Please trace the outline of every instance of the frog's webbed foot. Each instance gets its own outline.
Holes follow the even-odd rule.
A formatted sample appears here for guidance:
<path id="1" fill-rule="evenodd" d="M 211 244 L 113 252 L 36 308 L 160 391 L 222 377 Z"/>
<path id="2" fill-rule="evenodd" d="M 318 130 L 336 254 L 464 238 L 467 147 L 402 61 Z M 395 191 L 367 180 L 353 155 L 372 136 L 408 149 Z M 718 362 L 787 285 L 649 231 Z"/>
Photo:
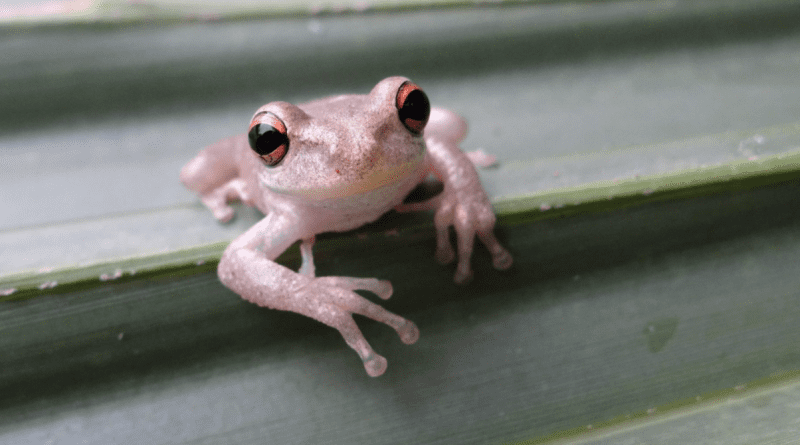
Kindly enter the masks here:
<path id="1" fill-rule="evenodd" d="M 246 191 L 246 186 L 245 181 L 239 178 L 235 178 L 205 194 L 200 195 L 202 201 L 212 212 L 216 219 L 224 223 L 230 221 L 234 215 L 234 209 L 227 203 L 238 199 L 248 205 L 253 205 L 252 201 Z"/>
<path id="2" fill-rule="evenodd" d="M 385 324 L 395 329 L 404 344 L 413 344 L 419 339 L 419 330 L 412 322 L 390 312 L 354 292 L 356 290 L 363 290 L 371 292 L 383 299 L 388 299 L 392 293 L 392 285 L 387 281 L 372 279 L 341 277 L 322 277 L 313 279 L 298 292 L 297 303 L 306 306 L 295 310 L 337 329 L 351 348 L 355 350 L 361 359 L 368 374 L 373 377 L 383 375 L 387 366 L 387 360 L 375 352 L 366 340 L 353 318 L 353 314 L 358 314 Z"/>

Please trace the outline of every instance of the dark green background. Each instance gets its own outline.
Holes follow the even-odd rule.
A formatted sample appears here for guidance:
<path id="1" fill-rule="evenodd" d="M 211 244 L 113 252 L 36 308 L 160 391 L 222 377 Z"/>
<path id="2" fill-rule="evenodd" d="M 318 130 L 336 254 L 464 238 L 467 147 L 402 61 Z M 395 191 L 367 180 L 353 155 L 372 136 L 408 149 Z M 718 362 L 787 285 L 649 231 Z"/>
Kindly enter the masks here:
<path id="1" fill-rule="evenodd" d="M 500 443 L 538 438 L 630 416 L 640 420 L 580 440 L 593 443 L 746 443 L 793 439 L 798 420 L 787 415 L 800 397 L 791 379 L 750 390 L 770 378 L 798 371 L 800 231 L 797 215 L 800 79 L 800 2 L 703 1 L 555 4 L 270 19 L 191 22 L 152 19 L 77 25 L 0 27 L 0 247 L 0 288 L 21 287 L 0 305 L 0 443 L 481 443 Z M 433 262 L 434 233 L 429 215 L 393 215 L 358 233 L 322 237 L 316 249 L 318 275 L 376 276 L 393 281 L 396 295 L 385 306 L 418 323 L 423 335 L 417 344 L 405 347 L 388 328 L 359 319 L 370 342 L 390 361 L 386 375 L 372 380 L 336 332 L 298 315 L 258 309 L 221 287 L 212 269 L 220 248 L 259 217 L 245 208 L 235 223 L 221 227 L 177 181 L 178 170 L 200 147 L 240 130 L 257 106 L 271 100 L 299 101 L 337 92 L 367 92 L 381 77 L 405 74 L 424 87 L 434 103 L 464 113 L 472 127 L 464 149 L 482 148 L 498 156 L 501 165 L 480 174 L 502 214 L 497 232 L 516 257 L 512 271 L 495 272 L 482 249 L 475 252 L 476 279 L 465 288 L 452 285 L 452 269 Z M 739 387 L 737 395 L 707 406 L 688 402 Z M 124 275 L 117 281 L 98 280 L 118 267 Z M 688 172 L 698 183 L 674 183 L 676 175 Z M 53 290 L 38 291 L 36 285 L 59 278 Z M 763 169 L 736 176 L 745 162 Z M 283 259 L 296 266 L 296 250 Z"/>

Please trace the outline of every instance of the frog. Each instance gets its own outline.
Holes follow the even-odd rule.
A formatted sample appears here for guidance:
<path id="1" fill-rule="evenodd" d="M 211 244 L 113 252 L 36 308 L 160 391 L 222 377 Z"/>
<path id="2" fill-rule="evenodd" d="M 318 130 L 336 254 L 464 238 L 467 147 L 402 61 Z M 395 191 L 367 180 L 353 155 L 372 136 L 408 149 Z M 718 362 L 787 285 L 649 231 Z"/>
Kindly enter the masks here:
<path id="1" fill-rule="evenodd" d="M 374 351 L 353 319 L 354 313 L 392 327 L 405 345 L 416 343 L 421 333 L 416 325 L 356 292 L 365 291 L 385 300 L 393 295 L 392 283 L 381 279 L 316 275 L 312 250 L 318 234 L 351 231 L 374 221 L 389 212 L 433 211 L 436 244 L 434 258 L 443 265 L 457 260 L 453 280 L 462 285 L 473 279 L 471 261 L 476 237 L 488 249 L 494 268 L 505 271 L 513 265 L 512 255 L 495 237 L 496 215 L 477 172 L 474 158 L 459 148 L 467 132 L 466 120 L 451 110 L 432 106 L 424 90 L 405 76 L 392 76 L 379 81 L 368 94 L 344 94 L 298 104 L 274 101 L 258 108 L 250 121 L 247 132 L 229 137 L 205 148 L 181 169 L 180 179 L 222 223 L 230 221 L 236 213 L 230 203 L 238 200 L 261 211 L 264 217 L 232 241 L 223 252 L 216 271 L 222 284 L 248 301 L 264 307 L 298 313 L 337 329 L 347 344 L 358 354 L 369 377 L 385 374 L 388 360 Z M 420 202 L 405 202 L 410 191 L 431 177 L 442 183 L 441 193 Z M 276 258 L 298 242 L 302 262 L 296 271 L 276 262 Z M 456 232 L 456 250 L 451 244 L 451 227 Z"/>

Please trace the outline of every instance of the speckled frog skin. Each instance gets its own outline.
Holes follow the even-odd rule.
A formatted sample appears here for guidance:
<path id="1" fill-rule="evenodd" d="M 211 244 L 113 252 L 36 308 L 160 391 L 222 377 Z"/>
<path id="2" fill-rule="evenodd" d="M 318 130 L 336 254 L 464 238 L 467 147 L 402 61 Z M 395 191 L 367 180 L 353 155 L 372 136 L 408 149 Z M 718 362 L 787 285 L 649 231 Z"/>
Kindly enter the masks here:
<path id="1" fill-rule="evenodd" d="M 316 233 L 351 230 L 377 219 L 389 210 L 410 211 L 433 209 L 437 237 L 435 258 L 444 265 L 456 258 L 448 233 L 452 225 L 457 234 L 457 263 L 454 280 L 462 284 L 472 279 L 471 258 L 475 235 L 487 247 L 496 269 L 508 269 L 513 259 L 494 237 L 495 215 L 472 162 L 457 146 L 468 130 L 463 119 L 451 111 L 430 107 L 427 96 L 417 85 L 402 77 L 390 77 L 379 82 L 369 94 L 335 96 L 298 105 L 271 101 L 257 110 L 246 134 L 230 137 L 206 148 L 181 170 L 181 181 L 198 195 L 219 221 L 229 221 L 235 212 L 227 203 L 237 199 L 262 211 L 266 216 L 226 248 L 217 270 L 222 283 L 246 299 L 261 306 L 300 313 L 338 329 L 349 346 L 358 353 L 369 376 L 378 376 L 386 372 L 387 360 L 373 351 L 352 318 L 357 313 L 393 327 L 406 345 L 415 343 L 420 330 L 411 322 L 358 295 L 354 290 L 367 290 L 386 300 L 393 294 L 390 282 L 373 278 L 315 277 L 312 249 Z M 423 203 L 403 204 L 406 195 L 430 173 L 439 178 L 444 185 L 442 193 Z M 276 263 L 274 259 L 299 239 L 302 264 L 297 272 Z"/>

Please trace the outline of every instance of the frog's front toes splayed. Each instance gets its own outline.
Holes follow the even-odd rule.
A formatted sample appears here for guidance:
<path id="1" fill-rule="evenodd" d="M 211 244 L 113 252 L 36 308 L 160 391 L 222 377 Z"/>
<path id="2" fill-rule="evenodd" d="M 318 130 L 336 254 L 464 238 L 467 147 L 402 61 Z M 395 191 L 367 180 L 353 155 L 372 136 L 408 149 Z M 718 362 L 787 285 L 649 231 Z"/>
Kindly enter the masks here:
<path id="1" fill-rule="evenodd" d="M 458 284 L 465 284 L 472 280 L 471 256 L 473 252 L 474 240 L 476 235 L 489 251 L 492 257 L 493 266 L 499 270 L 505 270 L 511 267 L 513 263 L 512 255 L 499 243 L 494 234 L 494 228 L 496 219 L 487 200 L 479 200 L 463 204 L 454 202 L 445 198 L 441 203 L 435 215 L 434 220 L 437 234 L 436 241 L 436 260 L 443 264 L 451 263 L 456 257 L 456 253 L 451 245 L 450 238 L 450 226 L 454 227 L 456 233 L 457 263 L 454 281 Z"/>
<path id="2" fill-rule="evenodd" d="M 351 291 L 364 290 L 374 293 L 383 299 L 388 299 L 392 293 L 392 288 L 390 282 L 374 279 L 367 279 L 343 277 L 323 277 L 315 279 L 315 284 L 340 290 L 336 299 L 330 302 L 336 305 L 327 309 L 326 316 L 315 317 L 337 329 L 351 348 L 355 350 L 361 359 L 368 374 L 373 377 L 381 376 L 387 368 L 387 360 L 375 352 L 368 343 L 353 319 L 352 314 L 358 314 L 388 325 L 395 329 L 404 344 L 413 344 L 419 339 L 419 330 L 412 322 L 390 312 L 378 305 Z"/>

